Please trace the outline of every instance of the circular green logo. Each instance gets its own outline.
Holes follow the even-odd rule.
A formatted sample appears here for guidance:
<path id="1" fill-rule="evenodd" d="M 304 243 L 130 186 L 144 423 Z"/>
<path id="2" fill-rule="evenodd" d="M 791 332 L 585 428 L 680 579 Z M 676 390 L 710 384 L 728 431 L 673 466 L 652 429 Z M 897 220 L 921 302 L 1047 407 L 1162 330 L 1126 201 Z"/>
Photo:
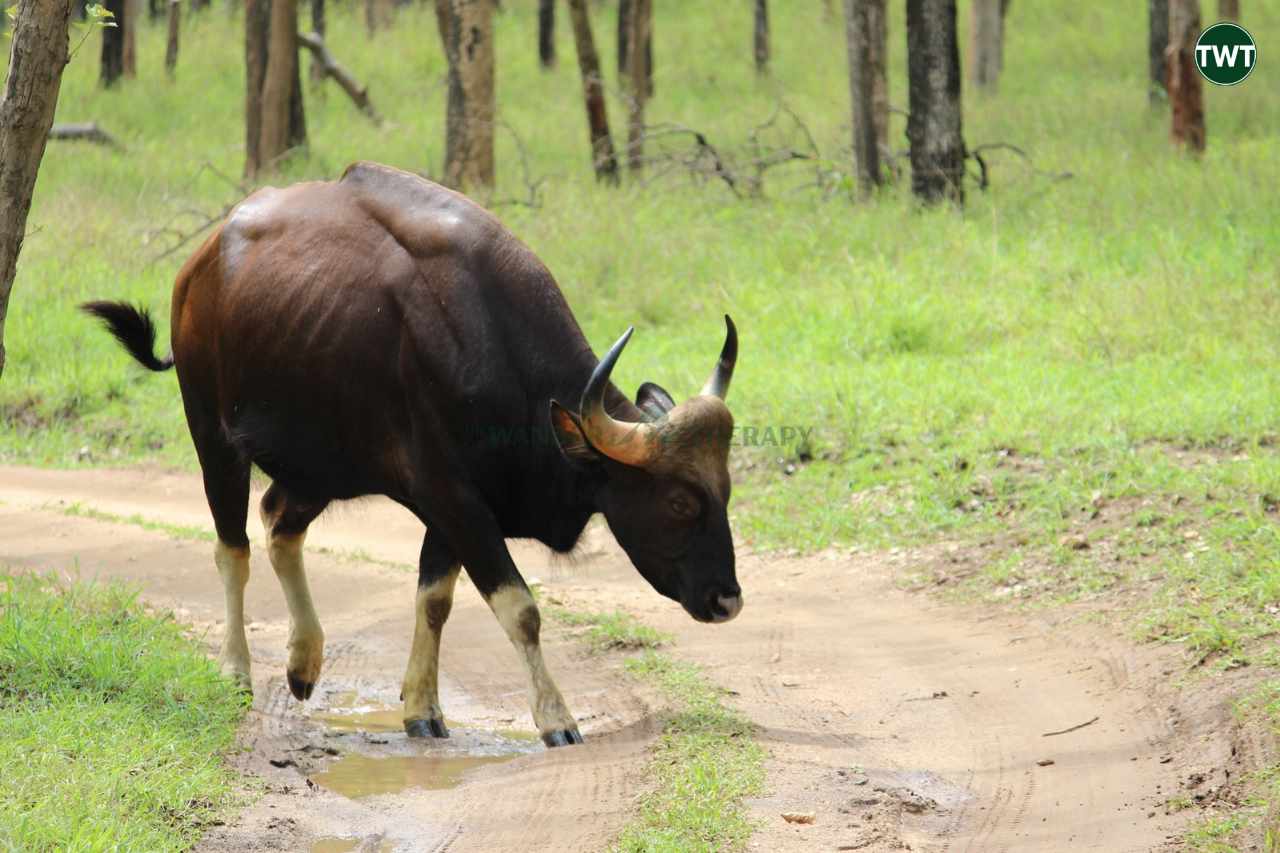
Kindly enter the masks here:
<path id="1" fill-rule="evenodd" d="M 1248 77 L 1257 63 L 1257 51 L 1253 38 L 1245 29 L 1234 23 L 1222 22 L 1208 27 L 1198 38 L 1195 49 L 1196 66 L 1204 78 L 1215 84 L 1227 86 L 1238 84 Z"/>

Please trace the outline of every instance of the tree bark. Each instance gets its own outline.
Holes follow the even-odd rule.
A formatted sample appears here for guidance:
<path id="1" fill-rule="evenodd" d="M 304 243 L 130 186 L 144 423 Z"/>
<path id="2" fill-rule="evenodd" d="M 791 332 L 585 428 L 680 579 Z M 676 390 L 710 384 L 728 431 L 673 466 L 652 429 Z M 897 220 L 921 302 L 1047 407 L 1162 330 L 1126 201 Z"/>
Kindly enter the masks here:
<path id="1" fill-rule="evenodd" d="M 126 0 L 104 0 L 103 7 L 114 16 L 108 20 L 117 26 L 102 26 L 102 46 L 100 64 L 100 84 L 104 87 L 112 87 L 123 73 L 124 53 L 124 33 L 126 9 Z"/>
<path id="2" fill-rule="evenodd" d="M 880 161 L 882 131 L 886 130 L 878 120 L 876 97 L 878 82 L 881 93 L 885 91 L 883 52 L 877 53 L 875 41 L 884 35 L 885 0 L 845 0 L 846 40 L 854 149 L 854 163 L 860 194 L 866 196 L 881 183 L 882 175 Z M 887 110 L 884 120 L 887 124 Z"/>
<path id="3" fill-rule="evenodd" d="M 307 143 L 298 56 L 296 0 L 246 0 L 245 12 L 246 32 L 246 178 L 256 178 L 261 172 L 273 170 L 287 152 Z"/>
<path id="4" fill-rule="evenodd" d="M 440 32 L 449 66 L 446 123 L 446 147 L 444 183 L 456 189 L 488 188 L 494 185 L 494 126 L 495 110 L 494 47 L 492 37 L 492 0 L 435 0 Z"/>
<path id="5" fill-rule="evenodd" d="M 578 62 L 581 77 L 591 145 L 593 166 L 597 179 L 617 184 L 619 178 L 617 160 L 608 123 L 605 95 L 599 61 L 590 24 L 586 0 L 568 0 Z"/>
<path id="6" fill-rule="evenodd" d="M 646 82 L 648 76 L 647 53 L 644 47 L 648 39 L 648 29 L 651 18 L 651 0 L 630 0 L 630 20 L 627 27 L 628 42 L 627 49 L 628 64 L 625 70 L 626 88 L 628 99 L 628 136 L 627 159 L 629 169 L 635 174 L 643 170 L 643 146 L 645 105 L 648 97 Z"/>
<path id="7" fill-rule="evenodd" d="M 180 0 L 169 0 L 168 9 L 168 24 L 166 50 L 164 62 L 166 73 L 171 79 L 175 76 L 179 50 L 181 11 Z"/>
<path id="8" fill-rule="evenodd" d="M 767 72 L 770 59 L 770 38 L 767 0 L 755 0 L 754 7 L 754 23 L 753 42 L 755 66 L 758 73 L 763 73 Z"/>
<path id="9" fill-rule="evenodd" d="M 887 32 L 888 14 L 885 0 L 863 0 L 868 3 L 870 24 L 869 33 L 870 56 L 872 76 L 872 95 L 873 99 L 872 112 L 876 130 L 876 139 L 882 165 L 891 152 L 888 143 L 890 107 L 888 93 L 888 43 Z"/>
<path id="10" fill-rule="evenodd" d="M 630 38 L 630 29 L 634 14 L 632 0 L 619 0 L 618 11 L 618 71 L 621 77 L 627 77 L 630 60 L 629 52 Z M 647 76 L 646 85 L 646 95 L 651 98 L 654 92 L 652 77 L 653 67 L 651 13 L 648 37 L 644 41 Z"/>
<path id="11" fill-rule="evenodd" d="M 1149 100 L 1153 105 L 1162 101 L 1167 97 L 1167 68 L 1166 51 L 1169 45 L 1169 0 L 1148 0 L 1149 33 L 1148 42 L 1148 90 Z"/>
<path id="12" fill-rule="evenodd" d="M 947 199 L 963 204 L 963 180 L 966 152 L 962 134 L 961 81 L 956 31 L 956 0 L 906 0 L 907 19 L 909 114 L 907 132 L 909 142 L 913 193 L 927 204 Z"/>
<path id="13" fill-rule="evenodd" d="M 125 15 L 121 25 L 123 39 L 122 54 L 122 72 L 124 77 L 131 79 L 136 78 L 136 32 L 141 10 L 141 0 L 124 0 Z"/>
<path id="14" fill-rule="evenodd" d="M 1218 0 L 1218 16 L 1219 20 L 1224 20 L 1238 22 L 1240 21 L 1240 5 L 1239 0 Z"/>
<path id="15" fill-rule="evenodd" d="M 538 46 L 540 65 L 545 68 L 553 68 L 556 63 L 556 55 L 554 34 L 555 24 L 555 0 L 538 0 Z"/>
<path id="16" fill-rule="evenodd" d="M 1172 111 L 1170 138 L 1175 145 L 1183 146 L 1195 155 L 1203 152 L 1206 142 L 1202 79 L 1195 65 L 1194 46 L 1201 30 L 1199 0 L 1169 0 L 1169 45 L 1166 53 L 1168 90 Z"/>
<path id="17" fill-rule="evenodd" d="M 971 8 L 970 28 L 971 42 L 971 81 L 978 87 L 995 93 L 1002 68 L 1004 25 L 1004 0 L 973 0 Z"/>
<path id="18" fill-rule="evenodd" d="M 0 377 L 5 366 L 4 325 L 36 179 L 54 116 L 62 73 L 68 59 L 68 34 L 73 5 L 72 0 L 19 0 L 11 37 L 8 72 L 0 105 L 0 197 L 5 201 L 0 206 Z"/>
<path id="19" fill-rule="evenodd" d="M 311 28 L 313 33 L 323 42 L 326 35 L 326 15 L 325 0 L 311 0 Z M 314 86 L 318 87 L 326 77 L 326 70 L 320 62 L 318 57 L 313 55 L 309 75 Z"/>

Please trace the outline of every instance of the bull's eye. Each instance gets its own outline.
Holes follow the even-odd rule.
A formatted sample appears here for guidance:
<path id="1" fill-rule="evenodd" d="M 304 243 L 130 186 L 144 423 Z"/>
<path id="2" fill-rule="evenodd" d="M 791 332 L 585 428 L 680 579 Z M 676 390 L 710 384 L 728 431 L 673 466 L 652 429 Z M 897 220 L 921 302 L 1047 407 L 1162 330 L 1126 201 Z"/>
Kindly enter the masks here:
<path id="1" fill-rule="evenodd" d="M 698 509 L 694 502 L 684 495 L 676 495 L 670 499 L 669 505 L 672 513 L 678 518 L 687 519 L 693 518 L 697 515 Z"/>

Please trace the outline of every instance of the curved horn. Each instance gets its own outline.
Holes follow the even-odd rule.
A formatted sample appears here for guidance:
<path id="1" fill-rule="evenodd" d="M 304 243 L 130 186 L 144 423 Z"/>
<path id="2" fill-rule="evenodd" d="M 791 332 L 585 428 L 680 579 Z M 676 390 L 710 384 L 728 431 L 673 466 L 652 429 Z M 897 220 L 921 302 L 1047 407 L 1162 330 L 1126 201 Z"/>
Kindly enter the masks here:
<path id="1" fill-rule="evenodd" d="M 725 318 L 727 330 L 726 338 L 717 364 L 711 376 L 701 391 L 701 395 L 712 396 L 725 400 L 736 364 L 738 345 L 736 328 L 730 316 L 726 314 Z"/>
<path id="2" fill-rule="evenodd" d="M 604 396 L 613 367 L 635 329 L 630 326 L 594 369 L 581 397 L 580 413 L 584 429 L 590 442 L 599 452 L 620 463 L 640 467 L 652 460 L 656 444 L 657 430 L 652 424 L 626 422 L 615 419 L 605 411 Z"/>

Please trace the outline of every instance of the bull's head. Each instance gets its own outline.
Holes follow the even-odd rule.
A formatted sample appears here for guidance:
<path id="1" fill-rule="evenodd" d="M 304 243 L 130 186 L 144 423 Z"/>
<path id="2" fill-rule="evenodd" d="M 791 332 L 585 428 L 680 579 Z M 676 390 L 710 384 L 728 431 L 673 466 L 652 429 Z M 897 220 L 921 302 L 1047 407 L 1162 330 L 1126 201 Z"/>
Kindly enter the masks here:
<path id="1" fill-rule="evenodd" d="M 734 419 L 724 402 L 737 358 L 737 334 L 731 319 L 726 315 L 727 335 L 717 366 L 700 394 L 677 406 L 667 391 L 648 381 L 638 391 L 636 404 L 646 419 L 640 423 L 615 419 L 605 410 L 604 397 L 612 369 L 634 330 L 629 328 L 597 365 L 582 395 L 578 415 L 551 401 L 551 423 L 562 451 L 573 463 L 590 466 L 602 476 L 597 502 L 615 536 L 639 571 L 660 593 L 679 602 L 693 618 L 710 623 L 731 620 L 742 608 L 741 591 L 736 579 L 734 549 L 726 511 L 731 489 L 727 461 Z"/>

